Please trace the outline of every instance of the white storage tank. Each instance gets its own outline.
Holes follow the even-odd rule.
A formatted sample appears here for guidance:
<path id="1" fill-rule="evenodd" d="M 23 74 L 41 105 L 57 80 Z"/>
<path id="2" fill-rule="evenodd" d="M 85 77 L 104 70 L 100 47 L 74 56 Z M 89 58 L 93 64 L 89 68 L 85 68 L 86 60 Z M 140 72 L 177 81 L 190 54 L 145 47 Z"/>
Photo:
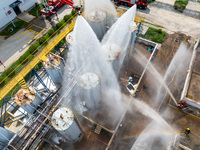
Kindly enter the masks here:
<path id="1" fill-rule="evenodd" d="M 73 113 L 70 109 L 66 107 L 62 107 L 62 108 L 57 109 L 53 114 L 51 118 L 51 123 L 54 128 L 67 139 L 71 142 L 77 142 L 81 139 L 83 134 L 77 122 Z"/>
<path id="2" fill-rule="evenodd" d="M 103 45 L 102 48 L 103 52 L 105 55 L 107 60 L 111 62 L 113 69 L 116 75 L 118 75 L 118 74 L 120 70 L 120 66 L 122 66 L 119 64 L 123 63 L 119 61 L 121 61 L 120 57 L 123 57 L 121 56 L 126 54 L 122 54 L 123 50 L 123 47 L 122 49 L 119 45 L 113 44 L 105 44 L 107 45 Z"/>
<path id="3" fill-rule="evenodd" d="M 9 141 L 14 135 L 15 134 L 11 132 L 2 127 L 0 127 L 0 149 L 2 150 L 6 145 L 7 147 L 7 145 Z"/>
<path id="4" fill-rule="evenodd" d="M 73 39 L 72 34 L 73 36 L 73 31 L 71 32 L 67 35 L 65 39 L 67 43 L 68 47 L 72 44 Z"/>
<path id="5" fill-rule="evenodd" d="M 106 32 L 107 31 L 106 26 L 107 26 L 106 23 L 106 12 L 104 11 L 98 10 L 94 10 L 92 11 L 87 14 L 85 14 L 85 17 L 87 21 L 88 22 L 95 33 L 99 40 L 101 40 Z"/>
<path id="6" fill-rule="evenodd" d="M 81 89 L 84 98 L 83 99 L 85 102 L 87 108 L 89 109 L 93 109 L 97 108 L 101 100 L 100 82 L 99 78 L 95 73 L 89 72 L 84 74 L 80 77 L 79 84 L 82 88 L 82 91 Z"/>
<path id="7" fill-rule="evenodd" d="M 33 114 L 37 108 L 39 104 L 40 105 L 42 103 L 42 99 L 32 87 L 28 87 L 27 89 L 21 89 L 15 94 L 14 101 L 22 108 L 27 112 L 30 114 Z"/>
<path id="8" fill-rule="evenodd" d="M 56 86 L 56 87 L 60 87 L 62 85 L 63 79 L 63 75 L 64 69 L 63 65 L 61 61 L 61 58 L 57 56 L 52 54 L 48 54 L 47 57 L 46 61 L 43 62 L 43 65 L 46 70 L 48 74 L 49 75 Z"/>

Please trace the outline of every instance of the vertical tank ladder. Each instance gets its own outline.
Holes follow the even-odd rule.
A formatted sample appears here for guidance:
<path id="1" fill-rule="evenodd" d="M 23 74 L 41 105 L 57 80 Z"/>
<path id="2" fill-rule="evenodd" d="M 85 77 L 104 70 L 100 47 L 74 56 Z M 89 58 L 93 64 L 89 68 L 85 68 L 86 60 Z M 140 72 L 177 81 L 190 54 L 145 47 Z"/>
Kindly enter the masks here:
<path id="1" fill-rule="evenodd" d="M 25 80 L 24 79 L 23 77 L 22 79 L 18 81 L 18 82 L 22 89 L 27 89 L 28 87 L 28 86 Z"/>
<path id="2" fill-rule="evenodd" d="M 97 134 L 100 134 L 102 128 L 98 125 L 97 124 L 95 131 L 93 131 Z"/>

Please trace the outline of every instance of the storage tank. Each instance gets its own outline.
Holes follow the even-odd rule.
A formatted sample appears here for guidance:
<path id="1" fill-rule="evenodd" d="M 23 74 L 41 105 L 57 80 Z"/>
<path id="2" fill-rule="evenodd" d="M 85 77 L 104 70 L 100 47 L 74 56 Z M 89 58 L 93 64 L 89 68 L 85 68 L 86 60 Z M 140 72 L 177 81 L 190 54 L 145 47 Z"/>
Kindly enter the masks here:
<path id="1" fill-rule="evenodd" d="M 106 12 L 104 11 L 98 10 L 94 10 L 92 11 L 87 14 L 85 14 L 85 17 L 87 21 L 88 22 L 95 33 L 98 39 L 101 40 L 106 32 L 107 31 L 106 26 L 107 26 L 106 21 Z"/>
<path id="2" fill-rule="evenodd" d="M 81 90 L 84 98 L 83 100 L 85 101 L 86 106 L 88 109 L 92 109 L 97 108 L 101 100 L 100 83 L 99 77 L 94 73 L 90 72 L 84 74 L 80 77 L 79 84 L 82 88 Z"/>
<path id="3" fill-rule="evenodd" d="M 73 32 L 73 31 L 69 33 L 66 37 L 66 39 L 65 37 L 68 47 L 72 44 L 73 38 L 72 36 Z"/>
<path id="4" fill-rule="evenodd" d="M 111 62 L 113 69 L 116 75 L 118 75 L 118 74 L 120 70 L 121 65 L 122 61 L 121 63 L 120 60 L 121 62 L 120 57 L 123 57 L 121 56 L 126 54 L 122 54 L 123 50 L 124 49 L 119 46 L 120 45 L 114 44 L 105 44 L 107 45 L 103 45 L 102 48 L 103 52 L 105 55 L 107 60 Z"/>
<path id="5" fill-rule="evenodd" d="M 11 139 L 14 135 L 15 134 L 11 132 L 2 127 L 0 127 L 0 149 L 2 150 L 6 145 L 7 147 L 7 145 L 9 141 L 10 139 L 11 141 Z"/>
<path id="6" fill-rule="evenodd" d="M 26 89 L 21 89 L 15 94 L 14 101 L 22 108 L 27 112 L 30 114 L 33 114 L 37 108 L 42 102 L 42 98 L 38 95 L 34 89 L 35 88 L 29 87 Z"/>
<path id="7" fill-rule="evenodd" d="M 57 109 L 53 114 L 51 118 L 51 123 L 54 128 L 67 139 L 70 141 L 75 143 L 76 142 L 80 140 L 83 134 L 79 126 L 78 122 L 77 122 L 73 113 L 70 109 L 66 107 L 62 107 L 62 108 Z"/>
<path id="8" fill-rule="evenodd" d="M 52 54 L 48 54 L 47 57 L 46 61 L 43 62 L 43 65 L 46 70 L 48 74 L 49 75 L 56 86 L 56 87 L 60 87 L 62 85 L 63 77 L 64 67 L 61 61 L 61 58 L 57 56 Z"/>

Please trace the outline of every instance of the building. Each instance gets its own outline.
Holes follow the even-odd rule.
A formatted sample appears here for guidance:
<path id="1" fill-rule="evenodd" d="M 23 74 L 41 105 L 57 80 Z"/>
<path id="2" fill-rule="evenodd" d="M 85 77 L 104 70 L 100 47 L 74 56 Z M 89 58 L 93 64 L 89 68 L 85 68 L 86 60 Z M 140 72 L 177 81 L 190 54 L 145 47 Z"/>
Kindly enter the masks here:
<path id="1" fill-rule="evenodd" d="M 20 14 L 20 13 L 25 11 L 27 10 L 34 5 L 37 1 L 38 0 L 1 0 L 0 9 L 0 28 L 1 28 L 10 22 L 11 22 L 11 20 L 15 19 L 16 16 Z"/>

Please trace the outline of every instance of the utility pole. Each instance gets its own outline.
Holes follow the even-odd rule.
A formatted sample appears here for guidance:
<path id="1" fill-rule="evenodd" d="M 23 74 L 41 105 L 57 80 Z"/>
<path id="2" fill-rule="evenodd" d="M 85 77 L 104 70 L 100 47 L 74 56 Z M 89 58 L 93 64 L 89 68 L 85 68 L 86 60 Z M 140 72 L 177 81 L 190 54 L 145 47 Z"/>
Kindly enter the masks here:
<path id="1" fill-rule="evenodd" d="M 6 17 L 7 15 L 12 23 L 14 27 L 15 29 L 16 27 L 14 23 L 10 17 L 9 13 L 8 15 L 7 14 L 7 13 L 5 9 L 5 7 L 3 8 L 4 10 L 6 15 Z"/>

